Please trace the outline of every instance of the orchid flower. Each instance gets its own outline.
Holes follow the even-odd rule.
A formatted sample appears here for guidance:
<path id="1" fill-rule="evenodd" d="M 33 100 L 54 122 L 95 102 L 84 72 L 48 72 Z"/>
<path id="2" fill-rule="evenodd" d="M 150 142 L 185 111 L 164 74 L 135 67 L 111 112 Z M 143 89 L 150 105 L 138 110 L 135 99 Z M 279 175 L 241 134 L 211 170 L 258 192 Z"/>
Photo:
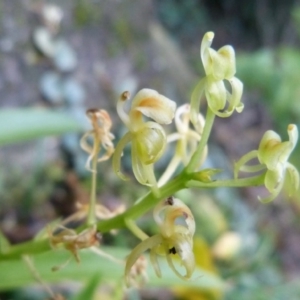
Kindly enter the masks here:
<path id="1" fill-rule="evenodd" d="M 207 32 L 204 36 L 201 45 L 200 54 L 206 75 L 198 84 L 193 92 L 191 106 L 192 104 L 191 120 L 196 127 L 198 123 L 197 116 L 202 95 L 204 93 L 209 107 L 214 113 L 220 117 L 229 117 L 234 111 L 241 112 L 245 106 L 240 102 L 243 90 L 243 84 L 238 78 L 234 77 L 236 72 L 235 55 L 233 47 L 228 45 L 224 46 L 217 51 L 211 48 L 211 46 L 214 36 L 214 32 Z M 225 80 L 227 80 L 231 86 L 231 91 L 228 90 L 225 85 Z"/>
<path id="2" fill-rule="evenodd" d="M 91 171 L 95 172 L 90 165 L 93 158 L 97 156 L 101 149 L 101 145 L 107 152 L 101 157 L 97 159 L 97 163 L 98 162 L 104 161 L 110 158 L 110 157 L 114 151 L 114 146 L 112 142 L 114 135 L 110 131 L 112 124 L 111 119 L 109 115 L 106 110 L 93 109 L 89 109 L 86 113 L 92 125 L 93 129 L 89 131 L 83 135 L 80 141 L 80 145 L 83 150 L 90 154 L 86 163 L 86 168 Z M 88 141 L 91 136 L 93 139 L 93 145 L 91 146 Z"/>
<path id="3" fill-rule="evenodd" d="M 202 115 L 198 113 L 198 123 L 200 126 L 195 130 L 190 128 L 190 104 L 185 104 L 177 108 L 175 115 L 175 123 L 177 131 L 176 133 L 170 134 L 167 138 L 167 142 L 169 143 L 177 141 L 175 153 L 170 162 L 164 173 L 159 180 L 158 185 L 160 186 L 167 182 L 168 180 L 173 174 L 180 163 L 182 162 L 185 167 L 190 160 L 197 147 L 198 142 L 200 141 L 205 121 Z M 199 168 L 206 158 L 207 154 L 207 146 L 206 146 L 203 153 L 202 157 L 199 162 L 197 167 Z"/>
<path id="4" fill-rule="evenodd" d="M 154 209 L 153 215 L 155 221 L 159 227 L 160 233 L 148 238 L 144 240 L 133 249 L 127 259 L 125 269 L 125 279 L 128 286 L 130 283 L 130 271 L 142 253 L 149 249 L 150 249 L 150 259 L 157 276 L 161 278 L 161 271 L 157 259 L 157 255 L 165 256 L 168 264 L 175 274 L 182 279 L 187 280 L 192 277 L 195 267 L 195 260 L 193 252 L 193 236 L 195 232 L 195 223 L 194 218 L 189 208 L 180 200 L 172 197 L 169 197 L 168 199 L 161 202 Z M 186 271 L 186 275 L 182 275 L 175 267 L 171 257 L 174 255 L 178 255 Z"/>
<path id="5" fill-rule="evenodd" d="M 129 92 L 124 92 L 121 96 L 117 104 L 117 111 L 121 119 L 129 130 L 119 142 L 116 148 L 113 158 L 113 168 L 117 175 L 124 180 L 128 179 L 122 173 L 120 169 L 120 161 L 123 150 L 127 143 L 131 142 L 132 146 L 131 150 L 132 164 L 133 171 L 136 178 L 142 185 L 156 186 L 156 179 L 154 174 L 153 165 L 162 155 L 165 149 L 167 141 L 165 132 L 160 124 L 169 124 L 173 119 L 176 107 L 176 103 L 153 90 L 149 89 L 141 89 L 133 99 L 129 113 L 125 113 L 124 105 L 130 96 Z M 143 116 L 149 117 L 155 121 L 144 121 Z"/>
<path id="6" fill-rule="evenodd" d="M 299 189 L 299 174 L 296 168 L 288 162 L 289 157 L 296 145 L 298 140 L 298 130 L 296 125 L 290 124 L 287 129 L 289 137 L 289 141 L 282 142 L 281 137 L 275 132 L 271 130 L 267 131 L 262 138 L 258 150 L 253 150 L 242 157 L 235 165 L 235 177 L 237 178 L 239 171 L 248 172 L 257 172 L 266 169 L 266 172 L 264 181 L 266 189 L 271 193 L 268 197 L 263 199 L 259 198 L 262 202 L 266 203 L 275 199 L 280 192 L 286 179 L 287 183 L 289 183 L 291 188 L 291 195 Z M 255 158 L 258 158 L 259 164 L 255 165 L 246 165 L 246 163 Z"/>

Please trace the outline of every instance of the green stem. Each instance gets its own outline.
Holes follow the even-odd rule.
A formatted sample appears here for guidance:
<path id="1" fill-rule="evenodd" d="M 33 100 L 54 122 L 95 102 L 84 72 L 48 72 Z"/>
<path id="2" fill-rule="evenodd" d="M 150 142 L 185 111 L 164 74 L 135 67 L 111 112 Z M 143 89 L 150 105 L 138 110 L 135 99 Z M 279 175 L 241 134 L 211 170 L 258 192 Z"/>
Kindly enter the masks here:
<path id="1" fill-rule="evenodd" d="M 204 188 L 229 187 L 240 187 L 257 186 L 264 183 L 265 174 L 260 175 L 248 178 L 238 179 L 220 180 L 208 183 L 206 183 L 194 180 L 189 180 L 185 174 L 181 174 L 160 188 L 159 187 L 160 194 L 157 198 L 151 191 L 140 200 L 140 202 L 130 208 L 122 214 L 110 219 L 98 222 L 97 229 L 101 232 L 107 232 L 113 229 L 119 229 L 127 226 L 128 219 L 136 219 L 154 207 L 161 200 L 185 188 L 193 187 Z M 51 250 L 51 247 L 48 239 L 44 240 L 38 241 L 31 241 L 10 247 L 6 253 L 0 253 L 0 260 L 11 259 L 16 259 L 26 254 L 30 255 L 42 253 Z"/>
<path id="2" fill-rule="evenodd" d="M 93 158 L 92 163 L 92 183 L 90 197 L 89 208 L 87 220 L 87 225 L 91 225 L 95 224 L 96 220 L 96 212 L 95 214 L 96 208 L 96 196 L 97 176 L 97 164 L 98 154 L 99 148 L 98 143 L 96 147 L 97 147 L 96 151 L 94 152 L 96 153 Z"/>
<path id="3" fill-rule="evenodd" d="M 188 174 L 192 173 L 197 167 L 198 166 L 202 156 L 209 137 L 214 122 L 215 116 L 215 115 L 212 110 L 208 107 L 207 110 L 205 124 L 201 138 L 197 149 L 193 155 L 190 161 L 186 167 L 184 173 Z"/>
<path id="4" fill-rule="evenodd" d="M 183 176 L 178 176 L 168 183 L 159 189 L 160 193 L 159 197 L 154 196 L 154 195 L 151 191 L 143 197 L 140 202 L 130 208 L 125 212 L 113 218 L 106 220 L 100 221 L 97 226 L 98 230 L 101 232 L 107 232 L 113 229 L 117 229 L 121 228 L 126 227 L 126 220 L 131 219 L 136 219 L 148 211 L 152 208 L 161 200 L 167 197 L 184 188 L 185 188 L 185 182 L 188 180 Z M 12 259 L 16 259 L 26 254 L 30 255 L 42 253 L 51 250 L 51 247 L 48 239 L 43 240 L 31 241 L 9 247 L 7 252 L 3 253 L 0 253 L 0 260 Z M 84 229 L 88 226 L 86 225 L 79 228 L 80 231 Z"/>
<path id="5" fill-rule="evenodd" d="M 239 179 L 219 180 L 214 181 L 212 182 L 206 183 L 194 180 L 190 180 L 186 185 L 187 188 L 195 187 L 200 188 L 206 188 L 227 187 L 247 187 L 263 185 L 264 183 L 265 173 L 264 173 L 257 176 Z"/>
<path id="6" fill-rule="evenodd" d="M 138 238 L 142 241 L 148 238 L 149 236 L 138 227 L 135 222 L 131 219 L 125 219 L 125 222 L 128 229 Z"/>
<path id="7" fill-rule="evenodd" d="M 110 219 L 101 221 L 99 222 L 97 227 L 100 232 L 106 232 L 116 228 L 121 228 L 126 226 L 125 219 L 135 219 L 137 218 L 151 209 L 161 200 L 168 197 L 173 194 L 182 189 L 185 188 L 185 184 L 187 180 L 186 176 L 183 173 L 169 182 L 165 185 L 159 188 L 159 196 L 154 195 L 153 192 L 150 192 L 143 197 L 138 203 L 130 208 L 122 214 Z"/>

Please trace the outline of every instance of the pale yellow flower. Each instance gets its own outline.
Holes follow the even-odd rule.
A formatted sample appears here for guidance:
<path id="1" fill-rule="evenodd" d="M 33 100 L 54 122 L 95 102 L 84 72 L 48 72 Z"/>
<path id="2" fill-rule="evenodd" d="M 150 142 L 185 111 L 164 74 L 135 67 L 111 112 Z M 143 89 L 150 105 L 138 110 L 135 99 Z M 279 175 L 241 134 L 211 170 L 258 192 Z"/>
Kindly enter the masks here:
<path id="1" fill-rule="evenodd" d="M 125 279 L 128 286 L 130 283 L 130 270 L 142 253 L 150 249 L 150 259 L 157 276 L 161 278 L 161 272 L 157 257 L 158 255 L 165 256 L 170 267 L 179 278 L 186 280 L 192 277 L 195 267 L 195 260 L 193 252 L 193 236 L 195 232 L 195 223 L 194 218 L 189 208 L 180 200 L 169 196 L 169 198 L 158 204 L 153 211 L 154 219 L 159 227 L 160 233 L 146 239 L 135 247 L 127 258 L 125 270 Z M 186 271 L 185 275 L 180 274 L 178 270 L 174 266 L 172 258 L 173 255 L 178 255 L 182 264 Z"/>
<path id="2" fill-rule="evenodd" d="M 118 101 L 117 108 L 118 113 L 121 119 L 129 130 L 118 143 L 113 158 L 113 167 L 117 175 L 126 181 L 126 177 L 121 173 L 120 162 L 123 150 L 127 143 L 131 142 L 132 148 L 131 147 L 132 166 L 135 177 L 142 185 L 156 186 L 156 181 L 153 169 L 153 164 L 163 155 L 167 141 L 165 132 L 160 124 L 169 124 L 173 119 L 176 107 L 176 103 L 153 90 L 149 89 L 141 89 L 133 99 L 129 113 L 125 113 L 124 104 L 130 97 L 129 92 L 124 92 Z M 155 121 L 145 121 L 143 116 L 149 117 Z"/>
<path id="3" fill-rule="evenodd" d="M 207 32 L 204 36 L 201 45 L 200 53 L 206 76 L 199 82 L 194 91 L 192 97 L 192 112 L 191 117 L 192 121 L 195 125 L 198 123 L 197 118 L 201 98 L 204 92 L 209 107 L 214 113 L 220 117 L 229 117 L 234 111 L 241 112 L 245 106 L 240 102 L 243 90 L 243 85 L 241 81 L 234 76 L 236 72 L 235 55 L 233 47 L 228 45 L 224 46 L 217 51 L 211 48 L 211 46 L 214 36 L 214 32 Z M 225 80 L 229 82 L 232 89 L 228 90 L 225 85 Z"/>
<path id="4" fill-rule="evenodd" d="M 250 172 L 257 172 L 262 170 L 266 170 L 265 178 L 264 180 L 265 186 L 270 193 L 270 196 L 260 200 L 263 202 L 269 202 L 273 200 L 277 197 L 283 186 L 286 178 L 289 185 L 291 194 L 295 193 L 299 187 L 299 174 L 296 168 L 288 162 L 289 157 L 296 145 L 298 140 L 298 130 L 296 125 L 290 124 L 287 129 L 290 141 L 282 142 L 281 137 L 274 131 L 270 130 L 265 133 L 259 145 L 258 150 L 254 150 L 243 156 L 235 165 L 235 177 L 237 177 L 239 171 Z M 246 163 L 255 158 L 258 158 L 259 164 L 247 166 Z"/>

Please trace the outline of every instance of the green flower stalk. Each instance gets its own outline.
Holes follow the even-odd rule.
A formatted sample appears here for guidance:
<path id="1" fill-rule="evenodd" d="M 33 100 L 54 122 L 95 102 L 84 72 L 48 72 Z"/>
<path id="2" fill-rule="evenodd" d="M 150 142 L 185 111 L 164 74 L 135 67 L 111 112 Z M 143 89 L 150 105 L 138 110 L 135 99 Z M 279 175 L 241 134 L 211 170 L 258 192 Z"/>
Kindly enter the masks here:
<path id="1" fill-rule="evenodd" d="M 268 197 L 261 199 L 259 196 L 259 200 L 264 203 L 270 202 L 276 198 L 280 192 L 286 179 L 287 182 L 290 186 L 290 195 L 296 192 L 299 188 L 299 173 L 295 167 L 288 162 L 289 157 L 298 141 L 298 130 L 296 125 L 290 124 L 287 129 L 290 141 L 282 142 L 281 137 L 275 132 L 271 130 L 267 131 L 262 138 L 258 150 L 254 150 L 246 154 L 236 163 L 234 168 L 235 178 L 237 178 L 239 171 L 251 173 L 252 172 L 256 172 L 264 170 L 266 171 L 264 183 L 266 188 L 271 193 Z M 259 164 L 253 165 L 247 165 L 248 162 L 257 157 Z"/>
<path id="2" fill-rule="evenodd" d="M 114 151 L 114 146 L 112 142 L 114 135 L 110 131 L 112 126 L 112 122 L 110 117 L 107 111 L 98 109 L 89 109 L 86 113 L 92 125 L 93 129 L 89 131 L 83 135 L 80 141 L 80 145 L 83 150 L 90 154 L 87 160 L 86 168 L 92 172 L 92 188 L 91 190 L 89 208 L 87 222 L 89 225 L 93 225 L 96 221 L 96 194 L 97 164 L 110 158 Z M 104 148 L 105 152 L 102 156 L 98 157 L 101 152 L 101 146 Z M 89 138 L 92 138 L 92 146 L 89 142 Z"/>

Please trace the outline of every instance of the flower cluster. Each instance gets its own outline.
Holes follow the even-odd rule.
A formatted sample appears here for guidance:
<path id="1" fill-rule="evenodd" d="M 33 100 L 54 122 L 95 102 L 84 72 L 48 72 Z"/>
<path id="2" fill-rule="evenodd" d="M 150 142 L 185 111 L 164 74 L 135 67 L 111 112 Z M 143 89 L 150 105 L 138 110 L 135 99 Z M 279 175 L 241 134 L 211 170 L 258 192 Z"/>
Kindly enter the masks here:
<path id="1" fill-rule="evenodd" d="M 162 276 L 158 256 L 164 257 L 168 265 L 179 278 L 186 280 L 191 278 L 195 269 L 195 259 L 193 251 L 193 238 L 195 231 L 195 221 L 191 210 L 180 200 L 171 196 L 161 202 L 163 196 L 173 194 L 183 188 L 192 187 L 208 188 L 225 186 L 238 187 L 264 184 L 270 195 L 265 198 L 258 198 L 263 202 L 272 201 L 280 192 L 285 181 L 289 183 L 291 192 L 295 192 L 299 187 L 299 174 L 295 167 L 287 161 L 298 140 L 298 129 L 293 123 L 288 126 L 289 141 L 283 142 L 278 134 L 270 130 L 265 133 L 257 149 L 243 156 L 234 166 L 234 178 L 223 180 L 211 179 L 220 169 L 199 169 L 205 160 L 208 152 L 207 144 L 215 116 L 228 117 L 235 111 L 241 113 L 244 107 L 241 101 L 243 83 L 235 76 L 236 70 L 234 49 L 227 45 L 217 51 L 211 48 L 214 35 L 211 31 L 203 36 L 200 52 L 205 74 L 196 87 L 192 95 L 191 104 L 184 104 L 176 109 L 176 103 L 152 89 L 142 89 L 133 98 L 129 105 L 130 93 L 126 92 L 122 93 L 117 102 L 117 113 L 128 130 L 115 147 L 112 142 L 114 136 L 110 131 L 112 123 L 108 113 L 104 110 L 91 109 L 86 112 L 91 122 L 93 129 L 84 134 L 80 143 L 82 148 L 89 153 L 86 166 L 92 173 L 92 190 L 89 204 L 79 206 L 77 212 L 63 221 L 59 229 L 48 233 L 52 247 L 63 246 L 79 262 L 78 250 L 85 248 L 91 248 L 99 243 L 98 231 L 104 223 L 105 231 L 126 226 L 142 241 L 134 248 L 126 259 L 125 270 L 125 279 L 127 286 L 139 286 L 145 283 L 147 279 L 146 267 L 147 261 L 143 253 L 150 249 L 150 261 L 158 278 Z M 121 160 L 125 147 L 131 143 L 131 160 L 133 173 L 139 183 L 150 187 L 152 191 L 123 213 L 124 206 L 112 212 L 104 206 L 96 203 L 96 171 L 97 163 L 108 159 L 113 155 L 112 165 L 115 172 L 122 180 L 128 180 L 121 170 Z M 134 219 L 154 206 L 153 217 L 159 229 L 158 233 L 150 237 L 137 227 Z M 157 182 L 153 166 L 165 152 L 167 144 L 176 142 L 174 153 L 165 171 Z M 62 226 L 87 217 L 86 229 L 78 233 Z M 201 97 L 205 96 L 208 104 L 206 121 L 199 112 Z M 170 124 L 175 117 L 176 132 L 167 135 L 162 125 Z M 262 172 L 252 177 L 242 179 L 238 178 L 239 172 L 255 173 Z M 173 180 L 169 181 L 181 164 L 185 169 Z M 173 263 L 176 256 L 183 267 L 183 272 Z M 108 256 L 99 249 L 94 249 L 98 254 Z M 255 159 L 259 162 L 256 164 L 248 164 Z M 98 219 L 107 220 L 97 224 Z M 235 239 L 237 245 L 239 240 Z"/>
<path id="2" fill-rule="evenodd" d="M 241 112 L 245 106 L 240 102 L 243 90 L 243 84 L 238 78 L 234 77 L 236 72 L 235 55 L 234 48 L 228 45 L 224 46 L 217 51 L 211 48 L 211 46 L 214 36 L 214 32 L 207 32 L 204 36 L 201 45 L 200 54 L 206 76 L 202 79 L 200 81 L 193 92 L 191 106 L 192 104 L 191 120 L 196 127 L 199 124 L 198 117 L 197 118 L 201 97 L 204 92 L 209 107 L 213 112 L 215 114 L 221 117 L 229 117 L 234 111 Z M 225 80 L 227 80 L 231 86 L 231 91 L 228 91 L 225 85 Z"/>
<path id="3" fill-rule="evenodd" d="M 290 124 L 287 129 L 290 141 L 282 142 L 281 137 L 275 132 L 271 130 L 267 131 L 262 138 L 258 150 L 253 150 L 242 157 L 235 165 L 235 178 L 237 178 L 239 171 L 248 172 L 257 172 L 262 170 L 266 170 L 264 182 L 265 182 L 265 186 L 270 193 L 270 196 L 259 200 L 265 203 L 272 201 L 277 197 L 283 186 L 283 185 L 287 176 L 287 181 L 290 185 L 290 194 L 294 193 L 299 187 L 299 174 L 296 168 L 288 162 L 289 157 L 298 141 L 298 130 L 296 125 Z M 245 165 L 254 158 L 258 158 L 259 164 L 253 165 Z"/>
<path id="4" fill-rule="evenodd" d="M 157 259 L 157 255 L 165 256 L 168 264 L 177 276 L 185 280 L 190 279 L 195 268 L 195 261 L 193 251 L 193 236 L 195 232 L 195 223 L 194 218 L 189 208 L 180 200 L 172 197 L 170 197 L 163 201 L 156 206 L 153 213 L 155 221 L 159 227 L 160 233 L 146 239 L 134 248 L 127 259 L 125 270 L 125 276 L 127 285 L 130 285 L 130 270 L 142 253 L 149 249 L 150 249 L 150 259 L 157 276 L 161 278 L 161 271 Z M 178 255 L 186 271 L 185 275 L 180 274 L 173 264 L 172 255 Z"/>
<path id="5" fill-rule="evenodd" d="M 119 142 L 116 148 L 113 158 L 113 167 L 117 175 L 124 180 L 127 178 L 121 173 L 120 162 L 123 150 L 127 143 L 131 142 L 132 146 L 131 150 L 132 164 L 133 171 L 136 178 L 141 184 L 156 187 L 156 179 L 154 174 L 153 165 L 163 154 L 166 146 L 167 140 L 165 132 L 160 124 L 170 124 L 175 115 L 176 103 L 153 90 L 149 89 L 141 89 L 133 99 L 129 113 L 125 113 L 124 104 L 130 97 L 129 92 L 124 92 L 119 99 L 117 106 L 117 110 L 120 117 L 128 129 L 128 131 Z M 156 122 L 143 120 L 143 115 L 152 119 Z"/>

